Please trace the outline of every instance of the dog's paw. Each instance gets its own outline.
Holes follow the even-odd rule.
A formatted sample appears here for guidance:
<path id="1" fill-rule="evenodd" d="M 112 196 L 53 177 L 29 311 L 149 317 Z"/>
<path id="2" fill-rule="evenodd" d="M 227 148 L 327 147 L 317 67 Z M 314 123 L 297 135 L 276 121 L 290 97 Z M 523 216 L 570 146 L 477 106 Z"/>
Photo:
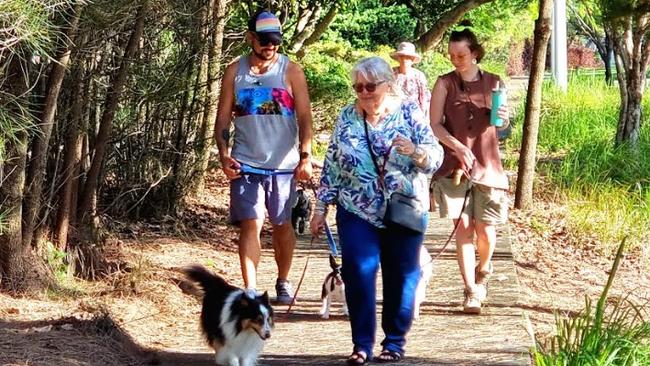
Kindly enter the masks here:
<path id="1" fill-rule="evenodd" d="M 329 319 L 329 317 L 330 317 L 328 312 L 321 314 L 321 318 L 324 319 Z"/>

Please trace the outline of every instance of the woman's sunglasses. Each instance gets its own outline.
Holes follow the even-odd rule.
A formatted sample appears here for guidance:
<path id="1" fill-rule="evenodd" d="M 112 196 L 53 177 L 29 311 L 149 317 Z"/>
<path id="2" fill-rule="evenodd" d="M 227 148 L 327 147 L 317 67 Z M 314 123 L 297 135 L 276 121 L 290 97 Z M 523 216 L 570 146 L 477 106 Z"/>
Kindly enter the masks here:
<path id="1" fill-rule="evenodd" d="M 381 82 L 373 83 L 369 83 L 365 84 L 361 83 L 357 83 L 353 84 L 353 89 L 358 93 L 362 93 L 364 89 L 368 92 L 371 93 L 375 92 L 378 85 L 380 85 L 386 81 L 379 81 Z"/>

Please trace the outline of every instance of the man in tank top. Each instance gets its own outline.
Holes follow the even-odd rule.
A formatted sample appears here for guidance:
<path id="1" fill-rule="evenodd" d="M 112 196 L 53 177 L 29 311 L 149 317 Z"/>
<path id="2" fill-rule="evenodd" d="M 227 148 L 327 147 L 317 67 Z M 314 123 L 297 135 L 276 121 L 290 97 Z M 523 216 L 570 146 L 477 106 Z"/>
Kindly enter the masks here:
<path id="1" fill-rule="evenodd" d="M 311 157 L 312 120 L 306 80 L 303 70 L 277 50 L 282 42 L 281 23 L 275 15 L 267 11 L 259 11 L 249 20 L 246 40 L 251 48 L 251 52 L 227 66 L 223 76 L 215 132 L 223 171 L 230 180 L 230 221 L 240 227 L 239 245 L 240 264 L 245 287 L 254 289 L 257 285 L 256 272 L 261 254 L 260 235 L 266 212 L 272 225 L 272 239 L 278 271 L 276 283 L 277 303 L 287 304 L 292 301 L 293 291 L 287 279 L 291 265 L 296 239 L 291 223 L 291 209 L 295 200 L 295 182 L 309 180 L 312 174 Z M 234 126 L 234 135 L 230 136 L 231 122 Z"/>

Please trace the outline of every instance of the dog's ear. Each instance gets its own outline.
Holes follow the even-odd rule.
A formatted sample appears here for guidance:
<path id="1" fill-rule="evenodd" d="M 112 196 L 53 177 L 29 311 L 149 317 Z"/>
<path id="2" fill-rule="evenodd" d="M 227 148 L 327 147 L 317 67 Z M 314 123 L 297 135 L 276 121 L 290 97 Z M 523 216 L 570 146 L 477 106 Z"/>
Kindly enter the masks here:
<path id="1" fill-rule="evenodd" d="M 338 266 L 338 265 L 335 258 L 331 253 L 329 256 L 329 258 L 330 266 L 333 270 L 339 267 Z"/>
<path id="2" fill-rule="evenodd" d="M 241 307 L 244 308 L 245 308 L 249 307 L 250 303 L 250 299 L 245 295 L 241 297 L 239 302 Z"/>
<path id="3" fill-rule="evenodd" d="M 259 298 L 262 303 L 268 306 L 270 306 L 270 302 L 269 298 L 268 291 L 265 291 Z"/>

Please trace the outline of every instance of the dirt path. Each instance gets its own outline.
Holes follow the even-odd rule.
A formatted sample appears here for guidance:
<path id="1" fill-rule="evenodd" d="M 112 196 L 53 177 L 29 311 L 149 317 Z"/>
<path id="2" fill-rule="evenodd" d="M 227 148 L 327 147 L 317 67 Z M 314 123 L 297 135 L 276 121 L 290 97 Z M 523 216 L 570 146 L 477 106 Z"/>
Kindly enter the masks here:
<path id="1" fill-rule="evenodd" d="M 533 342 L 526 331 L 526 319 L 518 302 L 519 288 L 512 259 L 508 234 L 500 237 L 495 259 L 497 273 L 491 287 L 490 298 L 481 316 L 464 315 L 461 311 L 462 287 L 454 253 L 449 248 L 435 264 L 434 275 L 430 284 L 420 319 L 416 320 L 409 335 L 407 346 L 407 358 L 400 364 L 407 365 L 529 365 L 528 351 Z M 276 328 L 273 336 L 265 348 L 260 365 L 324 365 L 341 364 L 351 349 L 349 324 L 346 317 L 339 314 L 337 305 L 330 320 L 322 320 L 318 314 L 320 306 L 320 289 L 322 281 L 329 271 L 327 246 L 322 242 L 317 242 L 311 248 L 307 237 L 302 237 L 299 242 L 291 278 L 296 284 L 309 257 L 305 279 L 299 293 L 299 301 L 290 314 L 286 315 L 287 306 L 276 306 Z M 172 350 L 167 348 L 166 352 L 158 354 L 161 365 L 210 365 L 210 354 L 195 354 L 196 346 L 179 345 Z M 451 228 L 450 222 L 437 219 L 432 221 L 426 241 L 430 253 L 438 252 Z M 260 289 L 273 289 L 275 278 L 275 267 L 271 251 L 265 249 L 260 270 Z M 377 335 L 377 343 L 381 340 L 382 334 L 379 328 Z"/>

